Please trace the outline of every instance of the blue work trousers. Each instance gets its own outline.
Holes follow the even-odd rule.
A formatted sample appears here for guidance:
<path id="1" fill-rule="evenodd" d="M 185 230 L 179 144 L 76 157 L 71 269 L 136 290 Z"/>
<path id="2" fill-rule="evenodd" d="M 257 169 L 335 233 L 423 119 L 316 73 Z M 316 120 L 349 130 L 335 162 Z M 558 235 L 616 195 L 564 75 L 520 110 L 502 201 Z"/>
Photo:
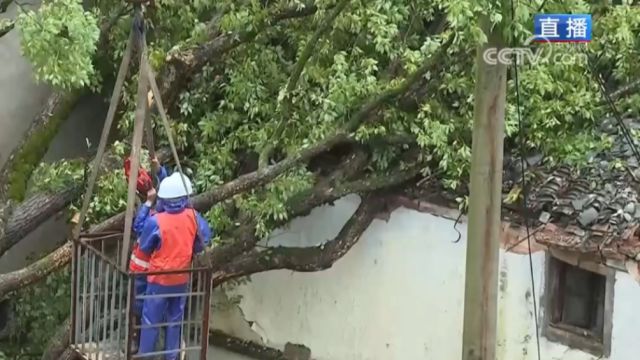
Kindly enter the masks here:
<path id="1" fill-rule="evenodd" d="M 142 311 L 143 307 L 144 299 L 137 297 L 146 294 L 147 284 L 147 275 L 136 275 L 134 280 L 135 292 L 135 313 L 138 317 L 142 317 Z"/>
<path id="2" fill-rule="evenodd" d="M 181 336 L 181 323 L 184 317 L 184 312 L 187 298 L 184 295 L 158 297 L 145 298 L 142 313 L 142 325 L 145 326 L 159 324 L 164 322 L 177 324 L 166 327 L 165 340 L 165 351 L 177 350 L 164 355 L 166 360 L 176 360 L 179 356 L 179 352 Z M 141 329 L 140 344 L 138 352 L 139 355 L 154 352 L 159 333 L 159 327 L 150 327 Z M 148 283 L 146 293 L 146 295 L 158 295 L 185 294 L 188 290 L 188 284 L 177 285 L 173 286 L 165 286 L 152 283 Z"/>

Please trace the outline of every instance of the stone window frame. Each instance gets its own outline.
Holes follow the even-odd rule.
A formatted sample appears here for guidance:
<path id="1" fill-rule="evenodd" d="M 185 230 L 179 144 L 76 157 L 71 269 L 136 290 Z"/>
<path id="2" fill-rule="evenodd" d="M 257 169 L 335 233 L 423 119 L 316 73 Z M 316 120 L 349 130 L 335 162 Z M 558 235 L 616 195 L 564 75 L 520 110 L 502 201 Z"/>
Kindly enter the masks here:
<path id="1" fill-rule="evenodd" d="M 606 358 L 610 356 L 612 334 L 615 278 L 616 270 L 601 264 L 594 260 L 586 260 L 578 253 L 562 251 L 555 249 L 551 249 L 546 252 L 545 265 L 545 286 L 543 303 L 545 308 L 542 327 L 542 336 L 551 341 L 560 343 L 572 348 L 587 352 L 593 355 Z M 603 321 L 603 333 L 601 340 L 588 335 L 582 334 L 567 328 L 558 327 L 551 322 L 551 310 L 555 305 L 559 283 L 558 261 L 562 262 L 575 267 L 601 275 L 605 277 L 605 287 Z"/>

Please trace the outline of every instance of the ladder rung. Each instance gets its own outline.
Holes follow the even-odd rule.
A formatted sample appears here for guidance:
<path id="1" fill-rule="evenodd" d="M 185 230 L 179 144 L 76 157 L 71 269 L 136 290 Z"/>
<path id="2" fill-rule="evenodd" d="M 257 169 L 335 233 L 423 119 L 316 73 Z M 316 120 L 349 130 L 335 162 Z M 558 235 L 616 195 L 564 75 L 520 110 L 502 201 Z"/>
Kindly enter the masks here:
<path id="1" fill-rule="evenodd" d="M 187 296 L 201 295 L 205 295 L 205 292 L 194 292 L 190 293 L 180 293 L 164 294 L 142 295 L 136 295 L 135 298 L 138 299 L 142 299 L 163 298 L 169 298 Z"/>
<path id="2" fill-rule="evenodd" d="M 186 325 L 191 325 L 202 324 L 202 321 L 184 321 L 182 322 L 170 322 L 162 323 L 147 325 L 137 325 L 136 324 L 135 329 L 143 329 L 161 327 L 167 326 Z"/>
<path id="3" fill-rule="evenodd" d="M 190 347 L 182 348 L 174 350 L 168 350 L 153 352 L 142 354 L 136 354 L 132 356 L 133 358 L 137 359 L 141 358 L 145 358 L 153 356 L 162 355 L 172 353 L 184 353 L 188 351 L 200 351 L 202 347 L 198 346 L 193 346 L 195 347 Z"/>

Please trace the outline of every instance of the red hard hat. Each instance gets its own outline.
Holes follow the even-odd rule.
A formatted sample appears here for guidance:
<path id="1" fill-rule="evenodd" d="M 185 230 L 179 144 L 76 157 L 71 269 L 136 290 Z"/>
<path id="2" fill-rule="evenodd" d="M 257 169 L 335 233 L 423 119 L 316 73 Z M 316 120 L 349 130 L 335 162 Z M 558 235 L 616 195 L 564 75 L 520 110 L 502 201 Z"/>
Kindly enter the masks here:
<path id="1" fill-rule="evenodd" d="M 136 188 L 138 192 L 142 194 L 146 194 L 150 190 L 152 186 L 152 179 L 148 172 L 144 168 L 140 167 L 138 173 Z M 130 175 L 131 161 L 129 157 L 127 157 L 124 162 L 124 167 L 125 175 L 128 182 Z"/>

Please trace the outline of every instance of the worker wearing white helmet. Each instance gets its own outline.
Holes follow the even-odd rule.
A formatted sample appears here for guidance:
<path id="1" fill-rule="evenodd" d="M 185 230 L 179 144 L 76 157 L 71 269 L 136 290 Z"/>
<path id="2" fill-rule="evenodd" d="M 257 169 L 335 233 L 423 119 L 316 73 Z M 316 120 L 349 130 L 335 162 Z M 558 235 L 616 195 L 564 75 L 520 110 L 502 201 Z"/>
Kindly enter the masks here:
<path id="1" fill-rule="evenodd" d="M 149 268 L 150 273 L 161 271 L 189 269 L 194 253 L 199 253 L 210 243 L 213 233 L 206 220 L 195 210 L 190 207 L 188 197 L 194 192 L 190 179 L 175 172 L 160 182 L 158 193 L 157 213 L 151 216 L 145 221 L 139 241 L 139 250 L 150 255 Z M 183 319 L 187 296 L 182 295 L 188 292 L 189 273 L 152 275 L 148 275 L 147 295 L 182 294 L 174 297 L 150 297 L 145 299 L 142 312 L 142 324 L 147 326 L 142 329 L 140 336 L 139 354 L 154 352 L 159 331 L 159 327 L 147 327 L 156 324 L 165 323 L 177 324 L 167 326 L 165 340 L 166 359 L 173 360 L 177 358 L 181 333 L 180 323 Z"/>

